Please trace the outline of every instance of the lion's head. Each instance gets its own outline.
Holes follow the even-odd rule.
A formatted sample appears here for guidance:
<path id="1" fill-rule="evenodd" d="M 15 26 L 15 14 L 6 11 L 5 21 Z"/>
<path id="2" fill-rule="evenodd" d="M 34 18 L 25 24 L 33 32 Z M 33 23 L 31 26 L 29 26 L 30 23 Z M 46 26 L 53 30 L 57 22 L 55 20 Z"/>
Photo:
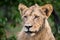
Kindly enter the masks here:
<path id="1" fill-rule="evenodd" d="M 29 8 L 22 4 L 19 4 L 18 8 L 20 12 L 21 10 L 21 14 L 23 21 L 23 28 L 25 33 L 31 36 L 35 35 L 35 34 L 41 30 L 43 29 L 41 29 L 44 23 L 44 20 L 47 19 L 48 19 L 48 18 L 51 14 L 51 13 L 53 10 L 52 6 L 49 4 L 47 4 L 43 6 L 39 6 L 36 4 L 30 7 Z"/>

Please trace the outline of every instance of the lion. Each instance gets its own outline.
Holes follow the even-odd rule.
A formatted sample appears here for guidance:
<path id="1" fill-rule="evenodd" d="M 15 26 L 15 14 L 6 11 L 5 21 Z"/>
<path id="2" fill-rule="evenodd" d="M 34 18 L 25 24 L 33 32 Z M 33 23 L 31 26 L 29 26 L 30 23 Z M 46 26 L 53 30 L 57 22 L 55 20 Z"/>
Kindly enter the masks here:
<path id="1" fill-rule="evenodd" d="M 23 25 L 22 30 L 18 33 L 17 38 L 17 40 L 55 40 L 55 39 L 52 32 L 49 24 L 47 19 L 48 19 L 51 14 L 53 10 L 53 8 L 51 4 L 47 4 L 42 6 L 40 6 L 37 4 L 34 5 L 30 7 L 28 7 L 23 4 L 19 4 L 18 9 L 20 12 L 23 20 L 22 25 Z"/>

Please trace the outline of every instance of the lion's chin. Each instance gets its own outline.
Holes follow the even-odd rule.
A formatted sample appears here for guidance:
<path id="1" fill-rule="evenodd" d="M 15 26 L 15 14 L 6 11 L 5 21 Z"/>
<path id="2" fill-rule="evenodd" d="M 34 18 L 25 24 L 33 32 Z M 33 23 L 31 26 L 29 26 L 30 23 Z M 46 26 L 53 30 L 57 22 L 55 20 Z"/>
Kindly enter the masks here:
<path id="1" fill-rule="evenodd" d="M 35 34 L 36 33 L 32 33 L 31 36 L 34 36 Z"/>
<path id="2" fill-rule="evenodd" d="M 29 33 L 31 34 L 27 33 L 25 34 L 28 36 L 34 36 L 36 34 L 34 33 Z"/>

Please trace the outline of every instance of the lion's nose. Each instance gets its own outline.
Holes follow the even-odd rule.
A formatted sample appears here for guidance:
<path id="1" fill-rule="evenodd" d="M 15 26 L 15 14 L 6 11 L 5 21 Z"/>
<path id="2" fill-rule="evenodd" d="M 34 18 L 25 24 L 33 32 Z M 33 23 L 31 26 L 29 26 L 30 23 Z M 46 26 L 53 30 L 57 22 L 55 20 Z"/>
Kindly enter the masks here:
<path id="1" fill-rule="evenodd" d="M 33 26 L 24 26 L 28 29 L 32 27 Z"/>

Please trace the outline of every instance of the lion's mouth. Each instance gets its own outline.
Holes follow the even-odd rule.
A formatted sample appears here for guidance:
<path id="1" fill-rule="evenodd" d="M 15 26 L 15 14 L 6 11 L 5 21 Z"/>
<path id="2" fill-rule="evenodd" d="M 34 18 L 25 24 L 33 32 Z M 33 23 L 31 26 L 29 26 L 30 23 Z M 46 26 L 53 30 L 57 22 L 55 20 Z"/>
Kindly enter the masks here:
<path id="1" fill-rule="evenodd" d="M 37 32 L 29 31 L 25 31 L 26 34 L 30 36 L 34 36 L 36 33 Z"/>
<path id="2" fill-rule="evenodd" d="M 29 34 L 34 33 L 35 33 L 37 32 L 29 31 L 24 31 Z"/>

